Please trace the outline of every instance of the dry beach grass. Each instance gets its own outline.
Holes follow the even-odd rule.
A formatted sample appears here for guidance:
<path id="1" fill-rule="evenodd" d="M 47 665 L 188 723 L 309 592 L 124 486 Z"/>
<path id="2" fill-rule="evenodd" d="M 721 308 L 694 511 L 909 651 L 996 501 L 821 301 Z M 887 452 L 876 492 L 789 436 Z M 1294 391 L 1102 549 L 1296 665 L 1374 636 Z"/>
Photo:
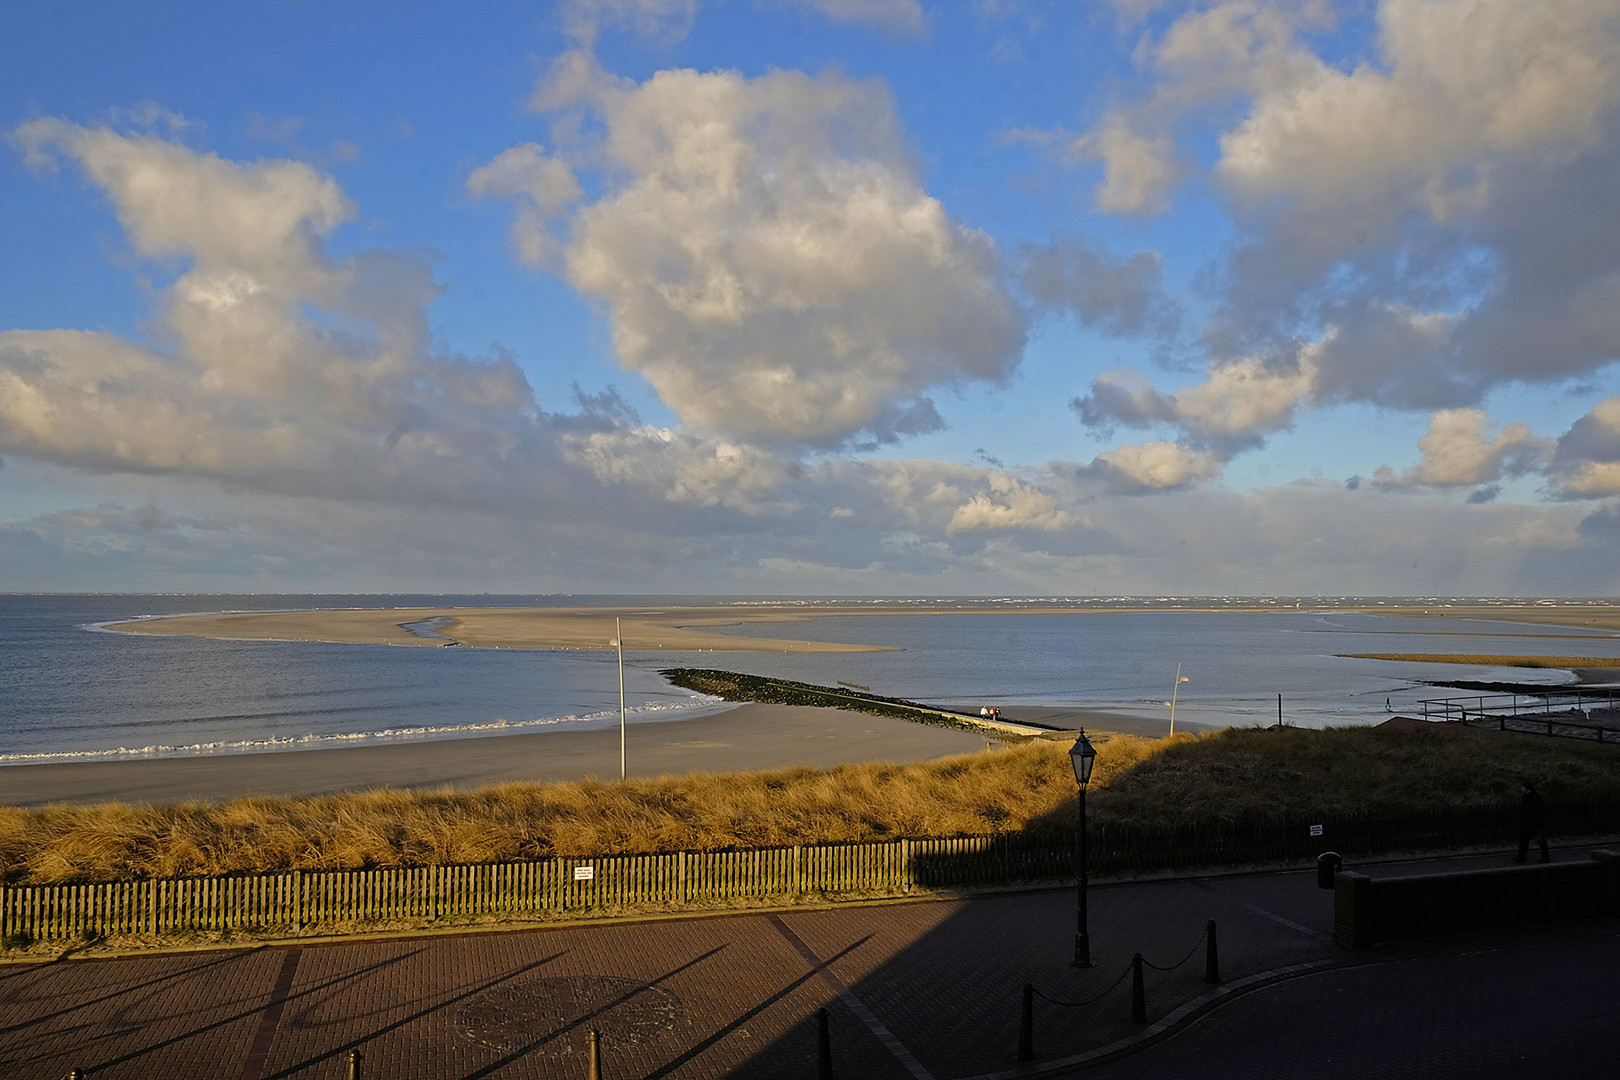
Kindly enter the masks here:
<path id="1" fill-rule="evenodd" d="M 9 882 L 79 881 L 318 868 L 376 867 L 679 850 L 703 850 L 1071 827 L 1075 790 L 1065 740 L 1033 740 L 1022 745 L 906 765 L 878 763 L 607 782 L 508 784 L 472 791 L 373 791 L 309 798 L 253 798 L 147 807 L 117 804 L 0 810 L 0 871 Z M 1313 729 L 1230 729 L 1202 737 L 1184 734 L 1162 739 L 1099 734 L 1091 819 L 1156 825 L 1354 811 L 1395 812 L 1499 803 L 1514 797 L 1520 775 L 1536 776 L 1551 800 L 1620 796 L 1620 748 L 1530 737 L 1448 738 L 1439 732 L 1370 728 Z"/>

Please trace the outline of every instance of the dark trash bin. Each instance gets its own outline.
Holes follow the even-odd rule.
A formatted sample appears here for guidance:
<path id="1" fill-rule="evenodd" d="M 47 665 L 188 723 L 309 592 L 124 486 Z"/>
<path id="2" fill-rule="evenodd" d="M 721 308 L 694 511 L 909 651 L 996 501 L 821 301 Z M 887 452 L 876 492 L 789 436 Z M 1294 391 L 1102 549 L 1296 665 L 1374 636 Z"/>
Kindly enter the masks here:
<path id="1" fill-rule="evenodd" d="M 1319 888 L 1330 889 L 1335 888 L 1335 875 L 1342 865 L 1342 858 L 1336 852 L 1326 852 L 1319 855 L 1317 859 L 1317 883 Z"/>

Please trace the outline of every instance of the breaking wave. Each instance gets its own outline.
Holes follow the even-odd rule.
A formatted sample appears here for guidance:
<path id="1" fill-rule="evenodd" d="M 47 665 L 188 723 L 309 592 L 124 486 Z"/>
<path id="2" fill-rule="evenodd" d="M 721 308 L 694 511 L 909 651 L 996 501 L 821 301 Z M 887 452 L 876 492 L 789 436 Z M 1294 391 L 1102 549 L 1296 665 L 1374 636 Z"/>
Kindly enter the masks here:
<path id="1" fill-rule="evenodd" d="M 168 758 L 323 749 L 385 743 L 496 736 L 561 728 L 577 730 L 600 730 L 619 718 L 619 710 L 611 709 L 559 717 L 512 721 L 503 719 L 452 725 L 420 725 L 393 727 L 375 731 L 269 737 L 264 739 L 32 753 L 0 753 L 0 765 L 38 764 Z M 697 695 L 679 702 L 649 703 L 627 708 L 625 718 L 643 722 L 673 721 L 728 705 L 721 698 Z"/>

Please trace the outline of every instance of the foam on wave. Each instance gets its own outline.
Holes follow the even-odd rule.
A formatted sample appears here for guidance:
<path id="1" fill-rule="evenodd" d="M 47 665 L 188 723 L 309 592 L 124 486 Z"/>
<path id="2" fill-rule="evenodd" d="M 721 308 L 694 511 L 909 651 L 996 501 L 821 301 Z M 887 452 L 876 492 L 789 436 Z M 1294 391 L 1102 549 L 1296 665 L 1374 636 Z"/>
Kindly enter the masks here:
<path id="1" fill-rule="evenodd" d="M 167 758 L 289 751 L 353 746 L 381 742 L 415 741 L 500 735 L 542 730 L 567 725 L 585 726 L 598 725 L 618 716 L 617 709 L 550 718 L 513 721 L 503 719 L 456 725 L 424 725 L 390 728 L 377 731 L 301 735 L 252 740 L 34 753 L 0 753 L 0 765 L 37 764 Z M 626 709 L 627 716 L 650 720 L 672 720 L 680 717 L 666 715 L 713 708 L 726 703 L 718 697 L 699 695 L 680 702 L 648 703 Z"/>

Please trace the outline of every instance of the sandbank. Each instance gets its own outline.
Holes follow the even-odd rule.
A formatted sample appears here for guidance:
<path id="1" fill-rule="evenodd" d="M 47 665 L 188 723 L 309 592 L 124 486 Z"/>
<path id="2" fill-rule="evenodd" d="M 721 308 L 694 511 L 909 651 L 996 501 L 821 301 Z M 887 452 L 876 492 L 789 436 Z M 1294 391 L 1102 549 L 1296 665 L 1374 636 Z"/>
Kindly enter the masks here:
<path id="1" fill-rule="evenodd" d="M 978 616 L 1010 613 L 1086 617 L 1154 611 L 1211 612 L 1272 612 L 1296 610 L 1275 605 L 1204 605 L 1176 603 L 1095 607 L 1023 605 L 1006 607 L 906 601 L 854 603 L 761 603 L 687 607 L 439 608 L 330 610 L 306 612 L 234 613 L 162 617 L 113 624 L 111 628 L 131 632 L 261 640 L 299 640 L 434 647 L 451 642 L 476 647 L 546 649 L 608 649 L 621 632 L 626 650 L 800 651 L 831 652 L 875 651 L 874 647 L 813 641 L 800 638 L 720 633 L 718 627 L 780 626 L 817 618 L 864 616 Z M 1620 606 L 1609 603 L 1458 605 L 1435 603 L 1426 605 L 1335 606 L 1331 609 L 1442 620 L 1481 619 L 1620 632 Z M 438 640 L 411 634 L 402 624 L 438 619 Z"/>

